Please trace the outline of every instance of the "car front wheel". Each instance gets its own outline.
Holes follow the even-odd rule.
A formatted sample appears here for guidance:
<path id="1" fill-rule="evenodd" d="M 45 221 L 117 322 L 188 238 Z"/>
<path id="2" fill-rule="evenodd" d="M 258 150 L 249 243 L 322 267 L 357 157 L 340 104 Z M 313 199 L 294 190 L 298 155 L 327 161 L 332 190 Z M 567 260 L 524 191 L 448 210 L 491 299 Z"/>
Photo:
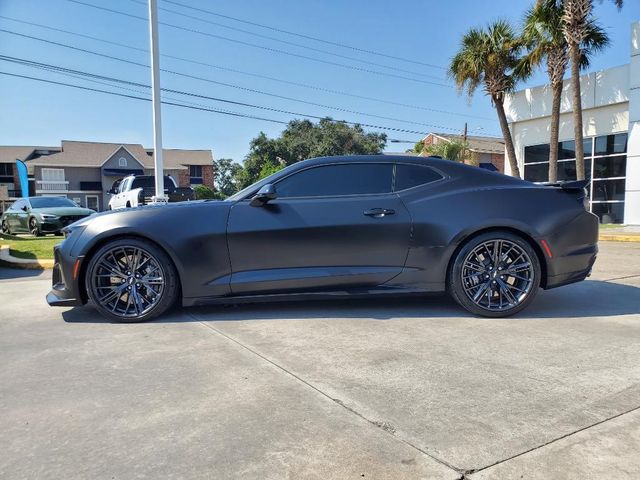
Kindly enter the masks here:
<path id="1" fill-rule="evenodd" d="M 540 284 L 541 272 L 540 264 L 537 254 L 526 240 L 509 232 L 490 232 L 471 239 L 457 253 L 449 271 L 448 280 L 448 291 L 459 304 L 473 314 L 489 317 L 504 317 L 515 314 L 528 306 L 533 300 Z"/>
<path id="2" fill-rule="evenodd" d="M 7 221 L 8 220 L 3 220 L 1 224 L 1 229 L 2 233 L 7 235 L 11 235 L 11 233 L 9 225 Z"/>
<path id="3" fill-rule="evenodd" d="M 109 319 L 119 322 L 139 322 L 151 319 L 163 313 L 174 304 L 179 292 L 179 283 L 176 270 L 169 256 L 158 246 L 148 241 L 134 238 L 123 238 L 108 243 L 100 248 L 91 258 L 86 273 L 86 287 L 90 298 L 100 312 Z"/>
<path id="4" fill-rule="evenodd" d="M 31 235 L 38 237 L 38 236 L 42 236 L 42 233 L 40 227 L 36 219 L 37 218 L 31 217 L 29 221 L 29 231 Z"/>

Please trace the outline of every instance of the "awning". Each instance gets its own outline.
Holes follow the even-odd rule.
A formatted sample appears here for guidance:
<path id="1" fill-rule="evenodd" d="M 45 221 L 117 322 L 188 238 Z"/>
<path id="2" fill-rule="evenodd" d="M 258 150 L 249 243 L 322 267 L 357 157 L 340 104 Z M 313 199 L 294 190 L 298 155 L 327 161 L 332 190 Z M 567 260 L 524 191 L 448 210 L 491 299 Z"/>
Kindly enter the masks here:
<path id="1" fill-rule="evenodd" d="M 106 168 L 102 170 L 104 176 L 120 177 L 131 175 L 143 175 L 144 171 L 141 169 L 126 169 L 110 168 Z"/>
<path id="2" fill-rule="evenodd" d="M 480 169 L 481 168 L 486 169 L 490 171 L 498 171 L 498 169 L 494 164 L 490 163 L 483 163 L 485 162 L 479 164 Z"/>

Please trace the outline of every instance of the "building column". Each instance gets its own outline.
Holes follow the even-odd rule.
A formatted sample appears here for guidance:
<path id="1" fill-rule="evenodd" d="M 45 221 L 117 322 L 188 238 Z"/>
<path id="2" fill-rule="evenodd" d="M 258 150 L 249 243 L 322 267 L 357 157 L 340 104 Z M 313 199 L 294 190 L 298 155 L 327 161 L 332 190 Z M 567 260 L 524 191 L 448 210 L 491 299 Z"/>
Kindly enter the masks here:
<path id="1" fill-rule="evenodd" d="M 627 151 L 626 177 L 624 219 L 624 224 L 640 225 L 640 22 L 631 24 L 631 52 L 629 94 L 629 125 Z"/>

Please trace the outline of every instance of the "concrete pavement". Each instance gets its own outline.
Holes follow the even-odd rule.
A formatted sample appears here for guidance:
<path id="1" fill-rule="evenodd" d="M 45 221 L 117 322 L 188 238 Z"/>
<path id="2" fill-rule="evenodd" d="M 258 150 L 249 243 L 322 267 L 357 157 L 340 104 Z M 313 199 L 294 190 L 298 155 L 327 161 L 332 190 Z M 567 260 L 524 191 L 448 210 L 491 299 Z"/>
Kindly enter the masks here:
<path id="1" fill-rule="evenodd" d="M 146 324 L 120 325 L 107 323 L 90 308 L 56 309 L 46 307 L 43 297 L 49 287 L 48 273 L 11 280 L 12 273 L 0 269 L 0 445 L 0 478 L 387 478 L 391 479 L 436 478 L 636 478 L 639 467 L 636 453 L 640 448 L 640 244 L 604 243 L 591 280 L 540 294 L 530 309 L 514 319 L 494 320 L 471 318 L 446 298 L 218 307 L 178 310 L 162 320 Z"/>

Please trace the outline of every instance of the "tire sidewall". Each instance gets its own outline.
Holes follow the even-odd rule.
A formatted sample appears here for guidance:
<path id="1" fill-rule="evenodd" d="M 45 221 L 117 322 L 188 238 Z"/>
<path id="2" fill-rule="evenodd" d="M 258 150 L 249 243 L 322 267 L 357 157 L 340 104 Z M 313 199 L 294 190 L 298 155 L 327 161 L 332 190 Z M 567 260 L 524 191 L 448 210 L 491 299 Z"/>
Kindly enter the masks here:
<path id="1" fill-rule="evenodd" d="M 450 267 L 448 274 L 447 288 L 449 292 L 456 301 L 460 305 L 472 314 L 481 316 L 494 318 L 507 317 L 516 314 L 526 308 L 534 299 L 538 291 L 541 280 L 541 270 L 539 257 L 529 242 L 523 238 L 515 234 L 505 231 L 492 231 L 474 237 L 466 242 L 456 253 Z M 476 305 L 466 294 L 462 286 L 461 274 L 463 261 L 470 252 L 480 244 L 492 240 L 507 240 L 516 244 L 525 251 L 530 258 L 533 268 L 534 277 L 531 290 L 523 302 L 512 309 L 505 311 L 490 311 Z"/>
<path id="2" fill-rule="evenodd" d="M 91 257 L 84 276 L 85 288 L 89 299 L 101 314 L 111 320 L 120 323 L 136 323 L 150 320 L 162 314 L 172 306 L 178 298 L 179 290 L 179 282 L 176 269 L 169 255 L 160 247 L 150 241 L 136 238 L 122 238 L 110 241 L 98 249 Z M 119 246 L 135 247 L 145 250 L 157 260 L 165 280 L 165 286 L 160 300 L 150 311 L 139 317 L 128 318 L 119 316 L 111 312 L 94 300 L 95 295 L 91 279 L 94 277 L 98 262 L 105 252 Z"/>

